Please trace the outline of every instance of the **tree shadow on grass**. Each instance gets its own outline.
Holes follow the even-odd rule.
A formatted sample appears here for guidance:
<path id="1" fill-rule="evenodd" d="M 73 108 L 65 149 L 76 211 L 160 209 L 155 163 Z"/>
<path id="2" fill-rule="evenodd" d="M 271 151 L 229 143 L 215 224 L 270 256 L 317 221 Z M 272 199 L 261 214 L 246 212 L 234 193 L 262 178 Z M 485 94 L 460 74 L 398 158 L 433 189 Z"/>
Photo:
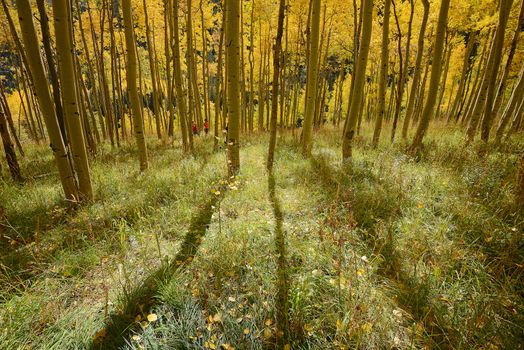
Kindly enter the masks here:
<path id="1" fill-rule="evenodd" d="M 280 203 L 275 192 L 275 180 L 273 172 L 271 170 L 268 175 L 268 186 L 269 198 L 272 206 L 275 219 L 275 240 L 276 250 L 278 254 L 277 267 L 277 298 L 276 302 L 277 336 L 277 348 L 284 348 L 285 344 L 289 344 L 290 338 L 289 313 L 289 302 L 288 298 L 289 288 L 289 279 L 287 265 L 285 243 L 285 237 L 283 227 L 283 214 L 281 210 Z"/>
<path id="2" fill-rule="evenodd" d="M 144 281 L 130 292 L 124 295 L 124 303 L 120 310 L 110 315 L 105 326 L 104 331 L 97 333 L 103 335 L 94 338 L 90 346 L 91 350 L 100 349 L 118 349 L 126 345 L 128 335 L 139 325 L 135 321 L 135 317 L 140 314 L 147 313 L 156 305 L 158 301 L 155 297 L 160 287 L 169 281 L 176 272 L 184 268 L 191 262 L 195 255 L 210 224 L 214 209 L 214 207 L 221 197 L 214 194 L 196 213 L 193 217 L 187 233 L 176 256 L 169 262 L 163 263 L 161 267 L 153 273 L 148 276 Z"/>
<path id="3" fill-rule="evenodd" d="M 429 281 L 406 274 L 402 267 L 402 257 L 396 248 L 392 227 L 384 227 L 384 223 L 391 222 L 401 215 L 400 208 L 403 197 L 403 192 L 386 178 L 382 179 L 364 164 L 358 164 L 344 165 L 344 168 L 336 169 L 324 157 L 312 157 L 310 164 L 316 183 L 322 186 L 325 201 L 330 202 L 335 198 L 340 198 L 339 187 L 343 188 L 342 200 L 347 201 L 350 205 L 350 213 L 345 213 L 347 217 L 353 217 L 362 240 L 373 253 L 383 257 L 382 262 L 377 271 L 380 276 L 392 282 L 398 289 L 397 301 L 399 306 L 410 314 L 416 321 L 421 323 L 431 338 L 432 345 L 438 348 L 446 348 L 453 347 L 446 335 L 452 334 L 453 330 L 440 327 L 437 323 L 430 302 L 430 286 Z M 341 206 L 342 210 L 348 207 Z"/>

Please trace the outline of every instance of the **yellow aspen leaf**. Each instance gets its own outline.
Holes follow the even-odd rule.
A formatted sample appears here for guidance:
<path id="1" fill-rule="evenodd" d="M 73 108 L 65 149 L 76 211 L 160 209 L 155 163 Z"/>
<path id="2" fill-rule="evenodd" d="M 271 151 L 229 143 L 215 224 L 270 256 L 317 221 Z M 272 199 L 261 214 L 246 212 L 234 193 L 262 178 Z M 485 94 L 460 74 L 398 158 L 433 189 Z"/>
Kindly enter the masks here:
<path id="1" fill-rule="evenodd" d="M 213 321 L 216 322 L 220 322 L 222 321 L 222 317 L 220 313 L 218 313 L 213 316 Z"/>
<path id="2" fill-rule="evenodd" d="M 246 335 L 250 333 L 250 329 L 249 328 L 245 328 L 243 331 L 243 334 Z"/>
<path id="3" fill-rule="evenodd" d="M 273 323 L 272 319 L 266 319 L 265 324 L 267 326 L 273 325 L 271 324 Z"/>
<path id="4" fill-rule="evenodd" d="M 285 344 L 284 346 L 284 350 L 291 350 L 291 345 L 289 344 Z"/>
<path id="5" fill-rule="evenodd" d="M 271 329 L 267 328 L 265 328 L 263 334 L 264 338 L 268 339 L 271 338 L 272 334 L 272 333 Z"/>
<path id="6" fill-rule="evenodd" d="M 362 330 L 366 333 L 369 333 L 371 330 L 373 326 L 373 324 L 368 322 L 361 326 Z"/>
<path id="7" fill-rule="evenodd" d="M 152 313 L 153 314 L 149 314 L 147 317 L 147 319 L 149 322 L 153 322 L 157 321 L 158 318 L 156 314 Z"/>

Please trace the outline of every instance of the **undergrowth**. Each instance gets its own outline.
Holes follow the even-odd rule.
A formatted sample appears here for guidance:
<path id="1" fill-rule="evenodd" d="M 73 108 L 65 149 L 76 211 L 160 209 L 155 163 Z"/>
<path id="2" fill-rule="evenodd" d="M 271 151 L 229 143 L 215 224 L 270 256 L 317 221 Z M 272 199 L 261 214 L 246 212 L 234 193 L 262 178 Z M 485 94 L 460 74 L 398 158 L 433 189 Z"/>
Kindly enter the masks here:
<path id="1" fill-rule="evenodd" d="M 7 349 L 112 348 L 107 339 L 111 316 L 129 310 L 128 331 L 118 347 L 133 349 L 313 349 L 386 348 L 521 349 L 524 338 L 523 268 L 524 260 L 524 212 L 513 204 L 517 163 L 524 141 L 518 135 L 502 147 L 481 155 L 478 144 L 464 149 L 461 131 L 436 127 L 428 136 L 424 149 L 416 160 L 407 155 L 405 142 L 390 143 L 384 140 L 376 149 L 369 144 L 369 126 L 358 136 L 351 165 L 340 163 L 340 132 L 328 129 L 318 131 L 311 159 L 302 159 L 297 137 L 285 132 L 279 138 L 272 182 L 265 170 L 267 137 L 255 136 L 242 144 L 240 177 L 220 183 L 226 167 L 223 152 L 212 153 L 212 139 L 197 143 L 197 155 L 193 158 L 151 141 L 151 169 L 140 175 L 132 147 L 102 150 L 91 164 L 96 200 L 72 210 L 63 201 L 51 157 L 39 147 L 32 146 L 21 166 L 29 181 L 22 187 L 3 180 L 0 197 L 2 205 L 0 291 L 0 344 Z M 194 241 L 192 253 L 163 280 L 156 280 L 152 303 L 129 306 L 131 294 L 185 248 L 198 210 L 213 198 L 204 234 Z"/>

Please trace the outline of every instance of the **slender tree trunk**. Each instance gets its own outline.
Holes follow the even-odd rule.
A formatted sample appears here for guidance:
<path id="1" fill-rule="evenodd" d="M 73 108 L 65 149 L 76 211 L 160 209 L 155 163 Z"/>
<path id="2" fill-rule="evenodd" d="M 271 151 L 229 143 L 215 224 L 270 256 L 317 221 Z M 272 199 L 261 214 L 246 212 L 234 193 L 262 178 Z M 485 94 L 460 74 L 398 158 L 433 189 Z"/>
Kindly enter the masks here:
<path id="1" fill-rule="evenodd" d="M 450 0 L 442 0 L 438 19 L 434 50 L 433 54 L 431 76 L 428 91 L 428 95 L 416 133 L 411 147 L 414 152 L 417 152 L 421 147 L 423 138 L 428 128 L 431 117 L 434 111 L 439 84 L 441 76 L 443 50 L 448 14 Z"/>
<path id="2" fill-rule="evenodd" d="M 377 146 L 379 141 L 382 128 L 382 124 L 385 113 L 385 99 L 387 79 L 389 52 L 388 48 L 389 44 L 389 20 L 390 16 L 391 0 L 385 0 L 382 30 L 381 62 L 380 64 L 378 85 L 378 111 L 373 136 L 373 147 Z"/>
<path id="3" fill-rule="evenodd" d="M 452 45 L 449 45 L 447 55 L 444 62 L 444 68 L 442 76 L 442 80 L 440 90 L 435 116 L 437 119 L 440 118 L 440 114 L 442 103 L 443 97 L 446 89 L 446 85 L 449 68 L 452 49 Z"/>
<path id="4" fill-rule="evenodd" d="M 50 140 L 50 145 L 56 160 L 62 184 L 66 198 L 70 200 L 74 200 L 78 199 L 78 194 L 75 180 L 65 145 L 60 131 L 52 98 L 49 90 L 38 43 L 39 43 L 34 26 L 31 9 L 29 1 L 19 1 L 17 4 L 20 25 L 22 30 L 22 34 L 28 59 L 28 63 L 34 80 L 34 84 L 41 110 L 44 116 Z"/>
<path id="5" fill-rule="evenodd" d="M 318 74 L 319 41 L 320 7 L 320 0 L 312 0 L 311 27 L 310 48 L 307 69 L 307 79 L 306 104 L 306 108 L 302 140 L 302 153 L 304 157 L 308 157 L 311 153 L 311 141 L 315 110 L 315 101 L 317 96 Z"/>
<path id="6" fill-rule="evenodd" d="M 22 183 L 23 180 L 18 162 L 13 144 L 12 144 L 8 129 L 6 117 L 6 107 L 2 104 L 0 107 L 0 136 L 2 140 L 3 145 L 7 163 L 12 177 L 15 182 Z"/>
<path id="7" fill-rule="evenodd" d="M 156 80 L 155 64 L 154 51 L 153 45 L 151 37 L 151 31 L 150 27 L 146 0 L 143 0 L 144 15 L 146 35 L 148 54 L 149 64 L 151 77 L 152 87 L 152 101 L 153 113 L 155 121 L 156 127 L 156 131 L 158 139 L 162 138 L 161 130 L 160 111 L 160 101 L 158 88 L 158 84 Z"/>
<path id="8" fill-rule="evenodd" d="M 456 94 L 454 101 L 453 99 L 452 107 L 447 119 L 448 124 L 452 119 L 455 119 L 455 117 L 458 112 L 461 102 L 464 97 L 467 77 L 471 69 L 471 54 L 476 42 L 477 31 L 468 34 L 468 41 L 466 45 L 459 84 Z"/>
<path id="9" fill-rule="evenodd" d="M 183 144 L 186 151 L 189 150 L 192 154 L 193 150 L 193 146 L 191 134 L 190 125 L 186 101 L 186 94 L 183 85 L 181 70 L 180 48 L 178 14 L 178 0 L 174 0 L 173 30 L 173 54 L 174 78 L 176 90 L 178 115 L 179 115 L 182 133 Z"/>
<path id="10" fill-rule="evenodd" d="M 227 90 L 227 111 L 228 129 L 227 138 L 228 160 L 228 170 L 229 176 L 234 176 L 240 171 L 239 145 L 240 117 L 241 112 L 240 99 L 240 40 L 240 25 L 239 21 L 240 13 L 240 0 L 225 0 L 226 4 L 226 30 L 225 34 L 226 48 L 226 64 L 227 68 L 226 72 Z"/>
<path id="11" fill-rule="evenodd" d="M 255 0 L 252 0 L 251 8 L 250 25 L 250 46 L 248 58 L 250 69 L 250 79 L 249 83 L 250 85 L 249 90 L 250 88 L 249 109 L 249 132 L 252 133 L 254 129 L 254 98 L 255 94 L 254 89 L 254 16 Z"/>
<path id="12" fill-rule="evenodd" d="M 222 9 L 223 15 L 222 21 L 220 29 L 220 35 L 218 49 L 217 74 L 217 78 L 215 81 L 215 105 L 214 128 L 214 149 L 217 151 L 220 137 L 219 132 L 219 127 L 221 111 L 221 103 L 224 103 L 224 91 L 220 89 L 222 84 L 223 78 L 222 79 L 223 55 L 223 47 L 225 23 L 225 16 L 224 9 Z"/>
<path id="13" fill-rule="evenodd" d="M 280 65 L 282 46 L 283 27 L 285 4 L 285 0 L 280 0 L 279 2 L 278 23 L 276 41 L 274 46 L 273 63 L 272 97 L 272 105 L 270 125 L 270 136 L 268 153 L 267 164 L 267 168 L 270 172 L 273 167 L 273 162 L 276 143 L 277 125 L 278 102 L 279 90 L 279 83 Z"/>
<path id="14" fill-rule="evenodd" d="M 127 81 L 128 93 L 132 111 L 134 131 L 138 149 L 140 166 L 140 170 L 143 171 L 147 170 L 148 166 L 147 146 L 146 145 L 143 129 L 143 123 L 141 111 L 141 107 L 138 94 L 137 83 L 137 62 L 135 41 L 132 18 L 131 0 L 123 0 L 122 3 L 125 31 L 125 36 L 127 56 Z"/>
<path id="15" fill-rule="evenodd" d="M 524 96 L 524 65 L 520 72 L 518 83 L 513 90 L 512 94 L 508 103 L 501 118 L 496 132 L 495 141 L 496 144 L 500 144 L 503 135 L 506 127 L 511 118 L 517 110 Z"/>
<path id="16" fill-rule="evenodd" d="M 408 138 L 407 137 L 410 121 L 412 119 L 414 119 L 414 110 L 416 98 L 418 92 L 418 88 L 420 81 L 422 69 L 422 62 L 424 50 L 424 38 L 426 30 L 429 13 L 429 0 L 421 0 L 424 7 L 424 11 L 421 25 L 418 39 L 417 50 L 417 56 L 416 58 L 414 74 L 411 91 L 409 96 L 408 103 L 402 129 L 402 137 L 404 140 Z"/>
<path id="17" fill-rule="evenodd" d="M 207 44 L 207 40 L 204 16 L 203 4 L 203 0 L 200 0 L 199 6 L 201 14 L 201 25 L 202 47 L 202 73 L 203 95 L 204 115 L 205 119 L 209 122 L 210 118 L 210 113 L 209 96 L 209 82 L 208 80 L 209 76 L 208 71 Z"/>
<path id="18" fill-rule="evenodd" d="M 461 121 L 462 124 L 469 121 L 474 108 L 474 103 L 479 93 L 479 85 L 483 79 L 485 68 L 486 70 L 488 56 L 486 54 L 489 44 L 492 40 L 491 35 L 491 31 L 488 31 L 485 44 L 483 45 L 483 49 L 480 57 L 478 67 L 476 71 L 476 75 L 471 92 L 467 100 L 465 112 L 462 116 Z M 457 122 L 459 116 L 457 114 Z"/>
<path id="19" fill-rule="evenodd" d="M 517 22 L 516 27 L 513 34 L 508 55 L 501 79 L 497 89 L 495 100 L 490 118 L 486 123 L 490 125 L 485 125 L 486 131 L 488 134 L 491 126 L 490 124 L 494 121 L 497 114 L 501 108 L 507 81 L 511 68 L 511 66 L 516 50 L 520 33 L 522 29 L 524 22 L 524 0 L 521 3 L 520 13 Z"/>
<path id="20" fill-rule="evenodd" d="M 53 97 L 57 118 L 64 141 L 66 144 L 69 142 L 67 137 L 64 120 L 64 115 L 62 105 L 60 88 L 57 71 L 56 70 L 51 47 L 51 39 L 48 22 L 49 20 L 46 12 L 44 0 L 36 0 L 37 6 L 40 16 L 40 25 L 43 39 L 42 42 L 47 63 L 48 72 L 51 80 Z"/>
<path id="21" fill-rule="evenodd" d="M 496 80 L 499 68 L 506 24 L 509 16 L 509 11 L 511 7 L 512 0 L 500 1 L 499 12 L 499 19 L 498 24 L 491 48 L 483 80 L 476 100 L 467 131 L 467 143 L 472 142 L 476 134 L 478 125 L 483 114 L 486 115 L 482 124 L 482 132 L 481 136 L 482 140 L 486 142 L 489 135 L 489 130 L 490 120 L 493 103 L 493 98 Z"/>
<path id="22" fill-rule="evenodd" d="M 264 83 L 265 75 L 264 73 L 266 68 L 265 67 L 266 51 L 265 46 L 263 49 L 262 38 L 262 33 L 260 33 L 260 42 L 261 58 L 259 68 L 259 79 L 258 114 L 258 132 L 263 131 L 263 123 L 265 103 L 265 97 L 266 99 L 265 92 Z M 261 29 L 261 23 L 260 26 Z"/>
<path id="23" fill-rule="evenodd" d="M 358 115 L 362 101 L 362 95 L 364 87 L 366 74 L 366 69 L 371 39 L 372 25 L 373 0 L 363 0 L 362 16 L 362 35 L 361 37 L 355 73 L 355 78 L 353 91 L 348 119 L 345 126 L 342 148 L 342 155 L 343 161 L 351 161 L 352 153 L 352 145 L 355 133 L 355 129 L 358 119 Z"/>
<path id="24" fill-rule="evenodd" d="M 395 21 L 397 26 L 398 36 L 398 50 L 397 52 L 399 60 L 399 82 L 397 85 L 397 94 L 396 98 L 397 102 L 395 107 L 395 111 L 393 116 L 393 120 L 391 134 L 391 142 L 393 142 L 395 137 L 398 120 L 400 117 L 405 81 L 406 73 L 408 64 L 410 36 L 412 19 L 413 19 L 413 2 L 411 2 L 411 11 L 409 23 L 409 31 L 407 44 L 406 51 L 406 63 L 404 66 L 404 58 L 402 52 L 402 34 L 398 18 L 395 4 L 394 0 L 392 0 L 392 5 L 393 5 Z"/>
<path id="25" fill-rule="evenodd" d="M 1 79 L 0 81 L 0 103 L 3 104 L 4 108 L 5 117 L 10 131 L 15 142 L 15 144 L 19 152 L 22 157 L 26 157 L 23 149 L 19 138 L 17 135 L 16 131 L 11 112 L 9 108 L 3 85 Z"/>
<path id="26" fill-rule="evenodd" d="M 71 6 L 70 0 L 53 0 L 53 11 L 57 52 L 57 59 L 60 69 L 60 80 L 62 87 L 61 92 L 64 105 L 64 114 L 67 121 L 73 163 L 78 179 L 80 200 L 91 200 L 93 196 L 87 152 L 84 137 L 83 126 L 76 93 L 77 89 L 76 87 L 75 70 L 73 57 L 72 28 L 72 20 L 69 15 L 69 10 Z"/>

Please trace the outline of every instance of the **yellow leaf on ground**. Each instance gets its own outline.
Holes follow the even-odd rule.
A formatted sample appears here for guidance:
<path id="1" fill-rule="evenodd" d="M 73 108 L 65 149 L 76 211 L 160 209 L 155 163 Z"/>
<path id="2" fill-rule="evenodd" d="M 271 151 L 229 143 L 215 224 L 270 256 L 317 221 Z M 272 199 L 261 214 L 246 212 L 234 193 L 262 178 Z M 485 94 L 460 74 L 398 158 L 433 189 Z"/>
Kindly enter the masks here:
<path id="1" fill-rule="evenodd" d="M 362 330 L 366 333 L 369 333 L 371 330 L 373 326 L 373 324 L 368 322 L 361 326 Z"/>
<path id="2" fill-rule="evenodd" d="M 221 314 L 219 313 L 215 314 L 213 317 L 213 321 L 216 322 L 220 322 L 222 321 Z"/>
<path id="3" fill-rule="evenodd" d="M 272 334 L 272 333 L 271 329 L 267 328 L 265 328 L 263 333 L 264 337 L 264 338 L 268 339 L 271 338 Z"/>
<path id="4" fill-rule="evenodd" d="M 149 322 L 153 322 L 157 321 L 158 318 L 156 314 L 152 313 L 153 314 L 149 314 L 147 317 L 147 319 Z"/>
<path id="5" fill-rule="evenodd" d="M 272 319 L 266 319 L 265 324 L 266 326 L 270 326 L 273 322 Z"/>
<path id="6" fill-rule="evenodd" d="M 250 329 L 246 328 L 243 330 L 243 334 L 246 335 L 250 333 Z"/>

